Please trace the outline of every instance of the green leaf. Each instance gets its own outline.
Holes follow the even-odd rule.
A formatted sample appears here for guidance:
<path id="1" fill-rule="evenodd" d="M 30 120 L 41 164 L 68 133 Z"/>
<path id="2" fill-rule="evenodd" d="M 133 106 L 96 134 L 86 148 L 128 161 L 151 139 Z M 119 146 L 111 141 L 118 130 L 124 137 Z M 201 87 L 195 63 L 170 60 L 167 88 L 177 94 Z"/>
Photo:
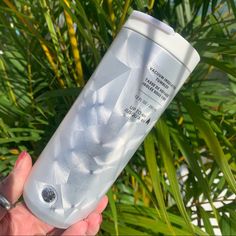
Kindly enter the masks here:
<path id="1" fill-rule="evenodd" d="M 168 226 L 160 220 L 154 220 L 150 218 L 138 215 L 135 215 L 127 213 L 120 213 L 120 217 L 125 223 L 133 225 L 144 228 L 148 232 L 152 234 L 162 233 L 168 235 L 172 235 L 172 231 L 170 231 Z M 175 231 L 177 235 L 185 235 L 189 234 L 187 232 L 177 228 L 178 227 L 174 227 L 174 231 Z"/>
<path id="2" fill-rule="evenodd" d="M 149 207 L 133 205 L 122 204 L 118 204 L 117 207 L 119 212 L 125 213 L 129 213 L 135 215 L 141 215 L 145 217 L 157 220 L 161 220 L 161 219 L 156 213 L 156 209 Z M 168 212 L 167 211 L 168 217 L 173 225 L 177 227 L 179 229 L 183 229 L 181 230 L 185 231 L 185 235 L 189 235 L 188 228 L 185 223 L 184 219 L 179 215 L 176 215 L 172 213 Z M 203 231 L 198 227 L 193 225 L 195 234 L 200 235 L 209 235 Z"/>
<path id="3" fill-rule="evenodd" d="M 45 19 L 49 30 L 56 53 L 58 60 L 60 64 L 65 77 L 69 86 L 71 83 L 69 75 L 68 68 L 66 67 L 66 63 L 67 64 L 61 49 L 59 41 L 60 41 L 59 37 L 56 32 L 52 18 L 50 14 L 50 10 L 48 5 L 46 2 L 46 0 L 40 0 L 40 2 Z"/>
<path id="4" fill-rule="evenodd" d="M 23 141 L 37 141 L 41 138 L 38 136 L 27 136 L 25 137 L 21 137 L 5 138 L 0 138 L 0 144 L 11 143 L 19 143 Z"/>
<path id="5" fill-rule="evenodd" d="M 154 141 L 152 133 L 150 133 L 146 138 L 144 142 L 144 147 L 146 160 L 149 172 L 151 177 L 154 190 L 160 209 L 163 220 L 165 221 L 171 233 L 171 234 L 175 234 L 168 218 L 164 200 L 164 197 L 162 193 L 161 184 L 161 180 L 159 172 L 160 172 L 156 160 L 156 156 L 155 152 Z"/>
<path id="6" fill-rule="evenodd" d="M 232 190 L 236 193 L 236 182 L 233 175 L 229 165 L 222 149 L 222 148 L 209 123 L 204 117 L 200 108 L 191 100 L 185 97 L 181 97 L 181 101 L 186 109 L 190 115 L 196 127 L 197 127 L 206 143 L 213 155 L 213 156 L 222 172 L 224 173 L 225 178 L 229 184 Z"/>
<path id="7" fill-rule="evenodd" d="M 158 147 L 159 147 L 161 157 L 164 163 L 168 178 L 170 182 L 170 187 L 179 210 L 181 214 L 185 220 L 186 223 L 190 232 L 193 233 L 193 227 L 191 223 L 191 221 L 186 210 L 180 191 L 178 182 L 176 174 L 176 170 L 173 163 L 173 156 L 171 148 L 170 141 L 169 131 L 167 126 L 163 119 L 160 119 L 157 124 L 158 143 Z"/>
<path id="8" fill-rule="evenodd" d="M 209 214 L 200 206 L 198 208 L 200 212 L 200 214 L 203 220 L 204 226 L 206 230 L 206 232 L 210 235 L 214 235 L 214 231 L 212 226 L 210 220 Z"/>
<path id="9" fill-rule="evenodd" d="M 110 189 L 107 194 L 107 195 L 109 199 L 109 206 L 110 206 L 113 218 L 114 225 L 115 231 L 116 236 L 120 235 L 119 234 L 118 225 L 118 220 L 117 211 L 114 198 L 113 199 L 113 194 L 112 189 Z"/>
<path id="10" fill-rule="evenodd" d="M 229 0 L 229 1 L 231 5 L 234 16 L 236 19 L 236 4 L 234 0 Z M 230 10 L 230 9 L 229 8 L 229 10 Z"/>
<path id="11" fill-rule="evenodd" d="M 157 202 L 155 198 L 152 193 L 151 193 L 146 185 L 139 175 L 128 165 L 127 165 L 125 169 L 127 172 L 133 176 L 134 176 L 137 181 L 145 191 L 148 195 L 152 202 L 156 208 L 157 214 L 160 214 L 158 209 L 157 208 Z"/>
<path id="12" fill-rule="evenodd" d="M 226 215 L 224 214 L 221 218 L 220 223 L 220 227 L 222 234 L 223 235 L 227 236 L 228 235 L 236 235 L 235 221 L 233 221 Z M 235 218 L 233 219 L 235 220 Z"/>
<path id="13" fill-rule="evenodd" d="M 95 62 L 96 62 L 97 65 L 100 60 L 100 56 L 95 44 L 94 39 L 92 32 L 93 30 L 97 36 L 99 38 L 102 40 L 95 29 L 95 32 L 93 29 L 93 27 L 89 21 L 85 11 L 80 1 L 76 0 L 76 4 L 71 4 L 71 6 L 73 9 L 77 14 L 74 14 L 71 10 L 71 9 L 67 7 L 63 0 L 60 0 L 61 3 L 76 24 L 77 27 L 79 32 L 89 45 L 89 48 L 92 50 Z M 92 1 L 95 6 L 96 10 L 100 13 L 100 11 L 103 17 L 103 11 L 99 5 L 97 1 Z M 82 24 L 80 19 L 83 19 L 84 23 Z M 83 24 L 87 26 L 88 27 L 83 27 Z"/>
<path id="14" fill-rule="evenodd" d="M 76 96 L 74 97 L 78 96 L 81 91 L 81 89 L 79 88 L 67 88 L 65 89 L 55 89 L 51 91 L 46 91 L 48 92 L 43 93 L 35 99 L 38 103 L 39 102 L 50 99 L 55 98 L 67 97 L 72 96 Z"/>
<path id="15" fill-rule="evenodd" d="M 202 15 L 201 16 L 202 23 L 204 23 L 206 16 L 207 15 L 210 2 L 211 1 L 203 1 Z"/>
<path id="16" fill-rule="evenodd" d="M 192 17 L 191 9 L 189 0 L 183 0 L 183 4 L 187 21 L 187 23 L 191 21 Z"/>
<path id="17" fill-rule="evenodd" d="M 214 12 L 216 8 L 218 0 L 212 0 L 211 5 L 211 11 Z"/>
<path id="18" fill-rule="evenodd" d="M 143 0 L 136 0 L 137 8 L 139 11 L 144 11 L 145 7 L 148 7 L 148 5 L 147 1 Z"/>
<path id="19" fill-rule="evenodd" d="M 175 142 L 177 146 L 183 155 L 186 159 L 191 169 L 194 173 L 198 179 L 200 187 L 202 188 L 206 196 L 210 198 L 210 189 L 206 179 L 204 177 L 197 161 L 197 157 L 191 149 L 191 145 L 187 139 L 184 136 L 179 128 L 178 128 L 176 122 L 175 124 L 175 128 L 172 127 L 171 130 L 170 134 Z"/>
<path id="20" fill-rule="evenodd" d="M 176 12 L 179 23 L 181 27 L 184 27 L 185 25 L 185 21 L 184 17 L 183 8 L 182 4 L 180 4 L 176 6 Z"/>
<path id="21" fill-rule="evenodd" d="M 125 225 L 126 226 L 122 225 L 119 225 L 119 235 L 135 235 L 133 236 L 141 235 L 148 235 L 147 233 L 140 231 L 139 231 L 135 229 Z M 112 235 L 115 235 L 116 233 L 116 231 L 115 231 L 113 226 L 112 225 L 109 221 L 103 221 L 103 224 L 102 222 L 101 228 L 107 232 L 108 232 Z"/>
<path id="22" fill-rule="evenodd" d="M 236 77 L 236 68 L 235 64 L 233 64 L 229 62 L 221 60 L 218 60 L 213 58 L 205 57 L 201 57 L 201 61 L 203 64 L 203 62 L 213 66 L 235 77 Z"/>
<path id="23" fill-rule="evenodd" d="M 213 210 L 216 219 L 219 220 L 219 216 L 211 198 L 211 192 L 208 181 L 207 180 L 202 173 L 202 170 L 201 170 L 199 165 L 197 159 L 198 158 L 191 148 L 191 145 L 187 139 L 182 133 L 182 132 L 176 123 L 173 124 L 174 127 L 170 128 L 171 132 L 170 133 L 177 146 L 183 155 L 186 159 L 191 169 L 197 178 L 199 182 L 199 186 L 209 201 Z M 173 119 L 172 122 L 173 123 Z"/>

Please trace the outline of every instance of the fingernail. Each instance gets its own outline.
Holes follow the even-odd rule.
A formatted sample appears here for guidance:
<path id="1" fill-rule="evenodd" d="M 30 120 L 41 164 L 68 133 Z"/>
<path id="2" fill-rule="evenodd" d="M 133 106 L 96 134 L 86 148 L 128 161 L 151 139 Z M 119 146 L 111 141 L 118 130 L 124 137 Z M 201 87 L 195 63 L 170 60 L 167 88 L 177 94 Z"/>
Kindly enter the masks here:
<path id="1" fill-rule="evenodd" d="M 27 151 L 22 151 L 18 157 L 15 164 L 14 169 L 19 168 L 20 164 L 24 158 L 24 157 L 28 155 Z"/>

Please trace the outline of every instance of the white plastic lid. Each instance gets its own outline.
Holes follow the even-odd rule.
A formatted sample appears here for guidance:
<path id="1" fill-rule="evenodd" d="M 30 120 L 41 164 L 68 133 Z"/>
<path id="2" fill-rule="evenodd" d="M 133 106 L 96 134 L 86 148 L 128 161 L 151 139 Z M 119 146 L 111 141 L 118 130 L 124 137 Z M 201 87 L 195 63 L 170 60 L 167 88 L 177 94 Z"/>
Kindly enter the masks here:
<path id="1" fill-rule="evenodd" d="M 194 69 L 200 60 L 200 57 L 196 50 L 192 47 L 190 43 L 187 41 L 180 35 L 173 30 L 173 28 L 149 15 L 138 11 L 133 11 L 132 13 L 126 22 L 124 26 L 125 27 L 133 30 L 149 38 L 164 48 L 181 62 L 190 70 L 190 73 Z"/>

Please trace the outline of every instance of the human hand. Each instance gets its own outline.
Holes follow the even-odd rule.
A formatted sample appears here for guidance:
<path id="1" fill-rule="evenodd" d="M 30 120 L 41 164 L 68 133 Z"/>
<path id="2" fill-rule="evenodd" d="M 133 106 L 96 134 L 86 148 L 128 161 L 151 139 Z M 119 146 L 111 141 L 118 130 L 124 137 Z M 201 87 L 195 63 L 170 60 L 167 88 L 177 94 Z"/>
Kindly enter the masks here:
<path id="1" fill-rule="evenodd" d="M 57 229 L 43 222 L 37 218 L 29 211 L 24 203 L 17 203 L 13 208 L 8 211 L 0 206 L 0 235 L 93 235 L 97 234 L 101 224 L 102 220 L 102 216 L 101 214 L 106 207 L 109 199 L 105 196 L 100 202 L 95 210 L 84 220 L 78 222 L 71 226 L 65 230 L 61 229 Z M 19 156 L 14 167 L 14 168 L 7 178 L 3 180 L 0 184 L 0 192 L 7 200 L 13 204 L 15 204 L 22 194 L 24 184 L 29 173 L 32 167 L 32 162 L 31 158 L 27 152 L 22 152 Z"/>

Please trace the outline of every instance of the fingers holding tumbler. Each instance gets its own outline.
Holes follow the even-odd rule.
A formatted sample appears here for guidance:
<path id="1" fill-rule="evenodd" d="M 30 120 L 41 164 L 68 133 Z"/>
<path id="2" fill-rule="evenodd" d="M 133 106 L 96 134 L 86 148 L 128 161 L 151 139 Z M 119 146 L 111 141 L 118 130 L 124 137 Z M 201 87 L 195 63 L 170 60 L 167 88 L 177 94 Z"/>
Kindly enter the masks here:
<path id="1" fill-rule="evenodd" d="M 18 158 L 13 169 L 9 175 L 0 183 L 0 221 L 2 218 L 7 212 L 15 204 L 22 194 L 25 181 L 28 176 L 32 166 L 32 161 L 30 155 L 25 151 L 23 151 L 18 157 Z"/>

